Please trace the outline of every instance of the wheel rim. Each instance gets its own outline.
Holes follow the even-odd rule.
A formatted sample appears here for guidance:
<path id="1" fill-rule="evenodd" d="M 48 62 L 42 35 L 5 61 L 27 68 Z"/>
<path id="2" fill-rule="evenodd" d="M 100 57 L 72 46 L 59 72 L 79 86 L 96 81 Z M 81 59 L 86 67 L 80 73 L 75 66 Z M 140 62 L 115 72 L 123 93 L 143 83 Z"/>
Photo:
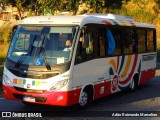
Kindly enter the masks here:
<path id="1" fill-rule="evenodd" d="M 81 94 L 79 105 L 80 103 L 80 106 L 85 106 L 87 104 L 88 100 L 88 96 L 86 92 L 84 90 Z"/>
<path id="2" fill-rule="evenodd" d="M 135 84 L 134 79 L 132 80 L 131 89 L 134 89 L 135 88 Z"/>

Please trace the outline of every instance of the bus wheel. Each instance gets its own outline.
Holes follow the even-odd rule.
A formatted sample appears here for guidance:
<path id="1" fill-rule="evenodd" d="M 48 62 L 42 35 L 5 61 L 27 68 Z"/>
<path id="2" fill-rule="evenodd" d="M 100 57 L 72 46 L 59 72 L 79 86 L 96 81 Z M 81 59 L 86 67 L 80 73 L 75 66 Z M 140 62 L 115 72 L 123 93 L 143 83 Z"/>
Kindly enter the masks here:
<path id="1" fill-rule="evenodd" d="M 84 109 L 88 107 L 91 103 L 93 99 L 92 98 L 92 93 L 88 90 L 90 89 L 84 89 L 81 94 L 80 96 L 79 103 L 79 107 L 80 109 Z"/>
<path id="2" fill-rule="evenodd" d="M 136 80 L 132 79 L 131 88 L 133 91 L 135 88 L 135 81 Z"/>
<path id="3" fill-rule="evenodd" d="M 135 90 L 137 88 L 138 84 L 138 76 L 136 76 L 138 75 L 134 76 L 130 85 L 131 90 Z"/>

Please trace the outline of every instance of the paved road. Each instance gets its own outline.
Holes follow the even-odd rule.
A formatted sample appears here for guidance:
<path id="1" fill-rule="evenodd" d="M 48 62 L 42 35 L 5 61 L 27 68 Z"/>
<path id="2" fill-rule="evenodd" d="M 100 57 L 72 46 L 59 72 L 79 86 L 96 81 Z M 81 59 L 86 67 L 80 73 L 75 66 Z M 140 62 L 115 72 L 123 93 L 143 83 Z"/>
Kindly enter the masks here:
<path id="1" fill-rule="evenodd" d="M 91 106 L 87 109 L 83 111 L 79 110 L 75 110 L 75 108 L 71 107 L 63 107 L 43 106 L 26 106 L 21 103 L 16 101 L 12 101 L 2 98 L 0 98 L 0 111 L 24 111 L 22 112 L 28 111 L 32 112 L 36 111 L 41 112 L 46 111 L 50 111 L 49 114 L 51 113 L 60 112 L 60 115 L 61 116 L 66 116 L 66 114 L 69 116 L 76 115 L 83 116 L 81 119 L 85 119 L 83 118 L 85 113 L 92 114 L 93 116 L 97 114 L 98 118 L 96 117 L 87 119 L 104 119 L 105 115 L 104 112 L 98 112 L 101 111 L 105 111 L 107 115 L 108 113 L 110 116 L 110 112 L 106 112 L 106 111 L 110 111 L 113 113 L 115 113 L 117 111 L 121 113 L 125 111 L 127 112 L 130 111 L 141 111 L 139 112 L 146 111 L 160 111 L 160 77 L 158 76 L 157 76 L 151 80 L 146 84 L 142 86 L 138 87 L 138 89 L 133 92 L 131 92 L 127 91 L 114 94 L 98 100 L 94 102 L 92 106 Z M 155 117 L 151 118 L 145 117 L 144 120 L 149 119 L 158 119 Z M 65 112 L 61 112 L 62 111 L 68 111 L 67 113 Z M 127 119 L 125 118 L 120 118 L 123 119 Z M 70 119 L 72 118 L 73 119 L 71 116 Z M 113 117 L 109 118 L 112 119 L 112 118 Z M 142 119 L 142 118 L 143 117 L 139 118 Z M 102 113 L 102 117 L 101 115 Z"/>

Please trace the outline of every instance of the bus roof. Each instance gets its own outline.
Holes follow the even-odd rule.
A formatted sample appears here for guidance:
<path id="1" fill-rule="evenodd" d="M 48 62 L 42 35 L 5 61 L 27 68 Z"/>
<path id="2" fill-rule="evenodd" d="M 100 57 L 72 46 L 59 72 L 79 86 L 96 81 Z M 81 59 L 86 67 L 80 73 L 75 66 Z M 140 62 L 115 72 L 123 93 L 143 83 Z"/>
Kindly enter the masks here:
<path id="1" fill-rule="evenodd" d="M 81 27 L 86 24 L 91 23 L 103 24 L 119 26 L 127 26 L 138 27 L 155 28 L 155 25 L 147 23 L 137 22 L 132 18 L 127 16 L 123 16 L 112 14 L 83 14 L 85 15 L 68 16 L 35 16 L 27 18 L 24 19 L 20 24 L 38 24 L 45 25 L 43 24 L 56 25 L 79 25 Z"/>

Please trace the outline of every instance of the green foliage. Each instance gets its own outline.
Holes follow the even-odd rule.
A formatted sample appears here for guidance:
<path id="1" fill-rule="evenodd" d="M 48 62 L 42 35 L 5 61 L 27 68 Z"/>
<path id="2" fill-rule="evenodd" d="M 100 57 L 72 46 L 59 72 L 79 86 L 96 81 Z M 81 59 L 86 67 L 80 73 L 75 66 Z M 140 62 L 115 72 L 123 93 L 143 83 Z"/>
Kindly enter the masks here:
<path id="1" fill-rule="evenodd" d="M 86 4 L 88 8 L 78 14 L 91 13 L 91 12 L 96 13 L 110 13 L 124 15 L 130 16 L 136 19 L 137 21 L 146 22 L 158 24 L 160 24 L 159 16 L 160 10 L 160 0 L 35 0 L 31 1 L 27 0 L 0 0 L 0 2 L 4 3 L 4 5 L 11 4 L 17 7 L 17 8 L 19 12 L 19 17 L 21 17 L 22 10 L 25 11 L 29 11 L 28 16 L 37 15 L 50 15 L 60 11 L 61 12 L 68 11 L 75 15 L 77 13 L 79 6 L 79 5 L 84 3 Z M 8 41 L 8 38 L 11 36 L 8 34 L 4 35 L 0 32 L 0 38 L 1 36 L 0 41 L 4 41 L 2 40 Z M 128 4 L 131 4 L 131 7 L 126 7 L 124 6 Z M 136 6 L 136 9 L 132 8 L 132 7 Z M 3 38 L 3 36 L 8 36 L 5 38 Z M 2 28 L 0 28 L 0 30 L 1 32 L 2 30 Z M 151 6 L 150 4 L 151 2 Z"/>
<path id="2" fill-rule="evenodd" d="M 128 15 L 133 17 L 134 18 L 138 21 L 144 22 L 153 23 L 153 22 L 156 17 L 156 16 L 148 12 L 144 11 L 140 9 L 141 10 L 134 10 L 130 12 L 129 13 Z"/>
<path id="3" fill-rule="evenodd" d="M 146 9 L 147 3 L 148 5 L 148 0 L 36 0 L 32 1 L 26 0 L 0 0 L 0 2 L 4 3 L 5 4 L 11 4 L 18 7 L 16 8 L 19 8 L 20 12 L 23 8 L 23 10 L 27 9 L 26 10 L 30 9 L 35 12 L 36 15 L 43 15 L 47 13 L 52 13 L 52 14 L 57 10 L 62 12 L 65 11 L 69 11 L 74 13 L 75 15 L 78 9 L 79 3 L 85 3 L 89 5 L 90 5 L 90 9 L 92 9 L 94 13 L 102 13 L 104 8 L 106 9 L 106 12 L 108 12 L 112 11 L 116 13 L 120 13 L 124 14 L 125 13 L 122 9 L 123 5 L 130 1 L 131 2 L 134 4 L 139 6 L 139 9 L 143 10 Z M 153 8 L 156 14 L 159 14 L 160 4 L 160 0 L 152 0 L 157 3 L 156 4 Z M 127 12 L 126 13 L 127 15 Z"/>
<path id="4" fill-rule="evenodd" d="M 103 7 L 105 3 L 104 2 L 106 1 L 102 0 L 83 0 L 83 2 L 91 6 L 89 7 L 94 10 L 92 11 L 95 13 L 99 13 L 103 11 L 101 11 L 102 5 Z"/>
<path id="5" fill-rule="evenodd" d="M 9 23 L 5 25 L 0 27 L 0 42 L 6 42 L 10 41 L 12 33 L 12 28 L 9 24 L 11 23 Z"/>
<path id="6" fill-rule="evenodd" d="M 153 9 L 157 16 L 160 12 L 160 0 L 153 0 L 157 3 L 156 4 L 153 8 Z"/>
<path id="7" fill-rule="evenodd" d="M 9 43 L 5 42 L 7 43 L 1 43 L 0 41 L 0 52 L 1 50 L 0 55 L 0 67 L 5 61 L 5 59 L 8 51 L 9 45 Z"/>

